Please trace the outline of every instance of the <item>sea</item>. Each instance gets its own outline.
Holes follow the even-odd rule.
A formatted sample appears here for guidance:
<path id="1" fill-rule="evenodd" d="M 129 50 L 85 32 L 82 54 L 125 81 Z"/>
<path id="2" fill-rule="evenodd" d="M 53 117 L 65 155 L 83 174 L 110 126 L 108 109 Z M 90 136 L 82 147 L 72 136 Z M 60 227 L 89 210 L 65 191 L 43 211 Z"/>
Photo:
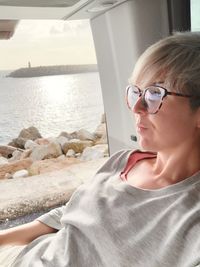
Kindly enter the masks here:
<path id="1" fill-rule="evenodd" d="M 9 143 L 12 139 L 17 137 L 22 129 L 32 126 L 36 127 L 44 138 L 55 137 L 59 135 L 62 131 L 71 132 L 81 129 L 85 129 L 91 132 L 94 132 L 100 123 L 102 114 L 104 113 L 104 109 L 99 76 L 99 72 L 82 73 L 66 75 L 59 75 L 25 78 L 11 78 L 6 76 L 10 73 L 7 71 L 0 71 L 0 145 Z"/>

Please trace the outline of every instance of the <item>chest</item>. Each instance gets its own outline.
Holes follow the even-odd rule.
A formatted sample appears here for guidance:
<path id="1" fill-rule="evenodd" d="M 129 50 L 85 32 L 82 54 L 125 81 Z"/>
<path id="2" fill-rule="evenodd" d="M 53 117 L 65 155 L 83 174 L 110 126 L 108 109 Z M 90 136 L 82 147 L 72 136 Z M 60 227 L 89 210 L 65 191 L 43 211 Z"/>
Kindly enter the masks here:
<path id="1" fill-rule="evenodd" d="M 154 159 L 151 159 L 147 161 L 141 161 L 136 164 L 135 165 L 128 173 L 127 176 L 127 183 L 137 188 L 146 189 L 159 189 L 168 186 L 169 184 L 166 180 L 161 178 L 157 179 L 154 174 L 152 168 L 152 166 Z"/>
<path id="2" fill-rule="evenodd" d="M 105 260 L 105 264 L 99 266 L 120 266 L 125 267 L 133 266 L 142 267 L 146 266 L 151 267 L 157 267 L 164 266 L 169 267 L 173 266 L 188 267 L 199 258 L 199 251 L 196 250 L 197 246 L 198 233 L 200 232 L 200 228 L 198 213 L 199 208 L 197 203 L 199 203 L 198 199 L 191 201 L 191 196 L 187 193 L 182 193 L 174 195 L 164 195 L 160 197 L 150 196 L 147 192 L 132 188 L 134 191 L 127 193 L 125 190 L 126 184 L 121 183 L 117 184 L 107 184 L 99 189 L 92 188 L 87 196 L 83 193 L 79 201 L 73 205 L 68 206 L 68 210 L 63 221 L 65 226 L 64 231 L 70 234 L 69 243 L 74 245 L 78 250 L 84 247 L 84 251 L 86 250 L 100 258 Z M 97 266 L 92 262 L 92 266 Z M 131 265 L 134 261 L 135 265 Z M 177 262 L 178 257 L 179 265 Z"/>

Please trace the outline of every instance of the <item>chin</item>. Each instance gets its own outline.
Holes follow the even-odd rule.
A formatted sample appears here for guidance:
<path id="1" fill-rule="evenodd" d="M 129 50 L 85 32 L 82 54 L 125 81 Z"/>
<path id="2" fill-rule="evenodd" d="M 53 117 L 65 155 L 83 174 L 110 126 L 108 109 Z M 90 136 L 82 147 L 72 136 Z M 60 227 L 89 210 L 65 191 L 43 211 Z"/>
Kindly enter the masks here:
<path id="1" fill-rule="evenodd" d="M 143 139 L 139 139 L 139 146 L 140 146 L 142 150 L 153 152 L 157 152 L 158 151 L 157 146 L 153 144 L 153 142 L 148 140 L 148 141 Z"/>

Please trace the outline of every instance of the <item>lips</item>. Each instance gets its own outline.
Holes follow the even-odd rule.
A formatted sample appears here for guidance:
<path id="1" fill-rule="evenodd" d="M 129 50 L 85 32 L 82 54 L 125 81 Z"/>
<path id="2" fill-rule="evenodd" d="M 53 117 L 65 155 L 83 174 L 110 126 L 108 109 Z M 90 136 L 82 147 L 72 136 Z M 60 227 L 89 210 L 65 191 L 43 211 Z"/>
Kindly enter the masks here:
<path id="1" fill-rule="evenodd" d="M 136 124 L 136 129 L 139 134 L 145 133 L 148 128 L 144 125 L 139 123 Z"/>
<path id="2" fill-rule="evenodd" d="M 137 128 L 147 129 L 147 127 L 142 124 L 139 123 L 138 125 L 138 123 L 136 124 Z"/>

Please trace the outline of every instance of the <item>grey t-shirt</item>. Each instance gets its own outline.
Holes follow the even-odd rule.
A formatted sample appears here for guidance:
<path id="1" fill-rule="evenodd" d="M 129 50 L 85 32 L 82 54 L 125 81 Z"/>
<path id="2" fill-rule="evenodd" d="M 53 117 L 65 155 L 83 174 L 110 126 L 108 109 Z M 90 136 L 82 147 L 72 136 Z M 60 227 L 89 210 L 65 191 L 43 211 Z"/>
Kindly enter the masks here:
<path id="1" fill-rule="evenodd" d="M 176 184 L 161 189 L 151 190 L 144 190 L 133 187 L 119 177 L 127 162 L 131 151 L 120 151 L 111 157 L 100 169 L 92 180 L 88 183 L 79 187 L 65 206 L 53 210 L 37 219 L 42 222 L 59 230 L 56 234 L 50 234 L 39 237 L 28 245 L 22 252 L 13 267 L 39 267 L 43 266 L 54 267 L 189 267 L 200 266 L 200 172 Z"/>

